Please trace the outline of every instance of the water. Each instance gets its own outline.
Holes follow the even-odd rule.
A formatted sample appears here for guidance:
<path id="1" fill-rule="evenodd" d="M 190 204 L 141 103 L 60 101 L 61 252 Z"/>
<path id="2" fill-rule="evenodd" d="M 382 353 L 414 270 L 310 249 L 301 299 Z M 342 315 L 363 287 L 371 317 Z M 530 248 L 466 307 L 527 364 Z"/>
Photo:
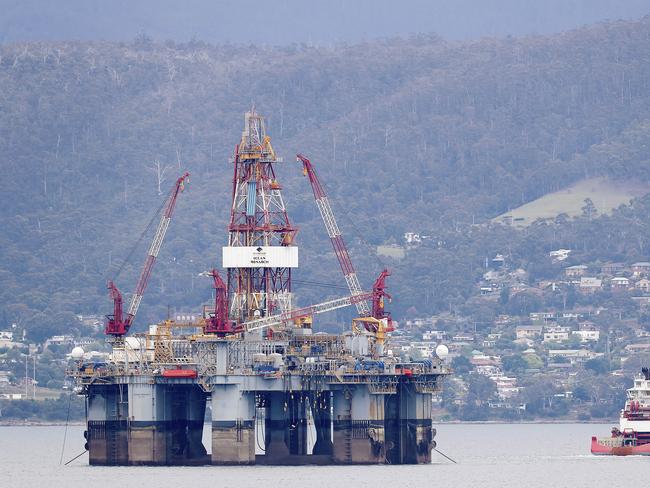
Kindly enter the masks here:
<path id="1" fill-rule="evenodd" d="M 438 426 L 437 442 L 440 449 L 459 463 L 453 464 L 434 452 L 432 465 L 404 466 L 386 466 L 216 467 L 89 467 L 86 454 L 68 466 L 59 466 L 64 430 L 61 426 L 35 427 L 0 427 L 0 487 L 43 487 L 50 488 L 128 486 L 167 488 L 201 487 L 222 488 L 270 487 L 332 488 L 337 486 L 377 488 L 388 484 L 403 487 L 505 488 L 566 487 L 593 487 L 643 485 L 650 459 L 643 457 L 594 457 L 589 452 L 591 434 L 607 435 L 611 426 L 573 424 L 555 425 L 456 424 Z M 83 450 L 82 426 L 69 427 L 64 463 Z"/>

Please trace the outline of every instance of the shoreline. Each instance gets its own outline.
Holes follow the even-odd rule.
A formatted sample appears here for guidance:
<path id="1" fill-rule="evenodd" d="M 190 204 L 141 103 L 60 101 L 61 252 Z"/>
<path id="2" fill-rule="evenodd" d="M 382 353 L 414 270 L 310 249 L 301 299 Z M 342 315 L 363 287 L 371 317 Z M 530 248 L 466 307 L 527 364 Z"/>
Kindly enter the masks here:
<path id="1" fill-rule="evenodd" d="M 69 426 L 84 426 L 86 422 L 77 420 L 73 421 L 66 422 L 62 421 L 51 421 L 29 420 L 2 420 L 0 423 L 0 427 L 18 426 L 25 427 L 36 426 L 34 427 L 53 426 L 66 426 L 66 424 Z"/>
<path id="2" fill-rule="evenodd" d="M 528 424 L 555 424 L 559 425 L 566 424 L 596 424 L 600 425 L 609 423 L 610 422 L 616 423 L 618 419 L 611 420 L 605 419 L 587 420 L 583 421 L 575 419 L 553 420 L 540 419 L 538 420 L 514 421 L 495 420 L 473 421 L 454 420 L 433 422 L 434 425 L 450 425 L 461 424 L 465 425 L 480 424 L 510 425 L 515 424 L 519 424 L 523 425 Z"/>
<path id="3" fill-rule="evenodd" d="M 608 421 L 607 419 L 593 420 L 584 421 L 565 419 L 567 420 L 547 420 L 542 419 L 538 420 L 516 421 L 511 422 L 500 420 L 472 421 L 451 420 L 449 421 L 434 421 L 432 426 L 457 425 L 511 425 L 515 424 L 520 425 L 533 424 L 546 425 L 555 424 L 559 425 L 568 424 L 596 424 L 600 425 L 610 423 L 616 424 L 616 419 Z M 0 420 L 0 427 L 29 427 L 66 426 L 66 422 L 61 421 L 18 420 Z M 76 420 L 67 422 L 67 426 L 85 426 L 85 422 L 80 420 Z M 205 422 L 206 425 L 210 425 L 210 422 Z"/>

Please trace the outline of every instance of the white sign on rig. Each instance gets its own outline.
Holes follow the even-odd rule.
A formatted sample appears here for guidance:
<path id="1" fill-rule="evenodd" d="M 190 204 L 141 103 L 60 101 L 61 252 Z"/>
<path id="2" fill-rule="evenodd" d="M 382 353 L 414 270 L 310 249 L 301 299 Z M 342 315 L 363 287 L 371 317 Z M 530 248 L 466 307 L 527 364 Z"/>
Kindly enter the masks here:
<path id="1" fill-rule="evenodd" d="M 280 268 L 298 268 L 298 247 L 294 246 L 282 247 L 284 246 L 227 246 L 222 248 L 222 260 L 224 268 L 259 268 L 263 267 Z"/>

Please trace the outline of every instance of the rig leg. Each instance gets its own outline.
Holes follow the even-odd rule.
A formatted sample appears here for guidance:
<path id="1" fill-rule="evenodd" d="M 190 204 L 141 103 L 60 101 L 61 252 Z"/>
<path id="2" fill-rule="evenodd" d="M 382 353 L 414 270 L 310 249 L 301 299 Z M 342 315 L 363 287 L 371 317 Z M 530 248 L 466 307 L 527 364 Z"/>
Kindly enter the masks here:
<path id="1" fill-rule="evenodd" d="M 165 407 L 163 390 L 160 385 L 151 384 L 143 381 L 129 385 L 129 433 L 128 452 L 129 464 L 148 464 L 167 464 L 167 442 L 163 417 Z"/>
<path id="2" fill-rule="evenodd" d="M 334 390 L 334 438 L 333 455 L 335 463 L 348 464 L 372 464 L 385 462 L 384 402 L 382 394 L 371 394 L 367 385 L 359 384 L 344 390 Z"/>
<path id="3" fill-rule="evenodd" d="M 129 388 L 128 465 L 180 465 L 203 464 L 207 462 L 206 451 L 202 443 L 202 433 L 206 400 L 205 395 L 196 384 L 154 384 L 145 380 L 135 381 L 135 377 Z"/>
<path id="4" fill-rule="evenodd" d="M 128 399 L 128 386 L 119 384 L 110 385 L 93 385 L 89 387 L 88 396 L 88 419 L 86 436 L 90 465 L 124 465 L 128 463 L 127 431 Z"/>
<path id="5" fill-rule="evenodd" d="M 265 454 L 264 459 L 265 463 L 275 463 L 280 464 L 290 456 L 289 446 L 287 440 L 287 423 L 289 404 L 288 394 L 284 392 L 274 392 L 267 395 L 268 402 L 267 407 L 265 427 Z"/>
<path id="6" fill-rule="evenodd" d="M 432 428 L 431 409 L 431 393 L 418 393 L 414 383 L 407 378 L 403 378 L 398 383 L 396 395 L 387 396 L 386 401 L 387 418 L 392 419 L 386 423 L 387 459 L 392 464 L 417 464 L 430 463 L 434 432 Z"/>
<path id="7" fill-rule="evenodd" d="M 333 454 L 332 431 L 332 421 L 331 408 L 332 404 L 331 397 L 331 392 L 327 391 L 318 391 L 311 394 L 310 399 L 310 404 L 314 420 L 314 425 L 316 432 L 316 440 L 312 450 L 312 455 L 326 455 L 330 456 Z"/>
<path id="8" fill-rule="evenodd" d="M 214 385 L 212 392 L 212 464 L 226 465 L 231 464 L 255 464 L 255 435 L 254 424 L 255 402 L 254 394 L 241 391 L 238 385 Z"/>
<path id="9" fill-rule="evenodd" d="M 289 451 L 292 456 L 302 456 L 307 455 L 307 415 L 308 397 L 302 392 L 297 392 L 289 395 L 287 402 L 288 406 L 287 411 L 287 420 L 286 424 L 287 432 L 287 437 L 289 441 Z"/>

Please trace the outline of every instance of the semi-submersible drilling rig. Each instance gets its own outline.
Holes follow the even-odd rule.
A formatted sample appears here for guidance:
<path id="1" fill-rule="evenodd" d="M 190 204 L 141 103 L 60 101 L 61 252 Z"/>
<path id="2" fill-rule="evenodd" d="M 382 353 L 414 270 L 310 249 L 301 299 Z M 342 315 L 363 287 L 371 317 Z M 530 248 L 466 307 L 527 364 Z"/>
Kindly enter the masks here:
<path id="1" fill-rule="evenodd" d="M 304 308 L 292 308 L 291 274 L 298 265 L 298 249 L 294 242 L 296 231 L 288 217 L 274 167 L 281 159 L 276 157 L 262 119 L 254 110 L 245 114 L 245 125 L 240 143 L 236 145 L 228 245 L 223 248 L 222 258 L 227 277 L 225 283 L 216 269 L 207 273 L 213 280 L 215 299 L 195 320 L 168 320 L 149 327 L 148 333 L 128 335 L 187 175 L 180 177 L 171 191 L 126 315 L 122 311 L 122 294 L 112 281 L 108 285 L 115 308 L 105 327 L 112 347 L 111 359 L 101 364 L 83 360 L 83 350 L 72 355 L 77 361 L 69 373 L 76 377 L 77 391 L 87 399 L 86 445 L 91 465 L 298 464 L 429 463 L 434 442 L 431 414 L 431 394 L 439 390 L 446 372 L 441 360 L 404 361 L 392 356 L 385 346 L 386 334 L 393 330 L 390 315 L 384 310 L 386 271 L 382 272 L 368 293 L 362 290 L 326 195 L 308 158 L 298 154 L 351 294 L 345 297 Z M 312 332 L 312 315 L 352 305 L 359 311 L 349 331 L 339 335 Z M 206 403 L 211 400 L 211 455 L 203 444 Z"/>

